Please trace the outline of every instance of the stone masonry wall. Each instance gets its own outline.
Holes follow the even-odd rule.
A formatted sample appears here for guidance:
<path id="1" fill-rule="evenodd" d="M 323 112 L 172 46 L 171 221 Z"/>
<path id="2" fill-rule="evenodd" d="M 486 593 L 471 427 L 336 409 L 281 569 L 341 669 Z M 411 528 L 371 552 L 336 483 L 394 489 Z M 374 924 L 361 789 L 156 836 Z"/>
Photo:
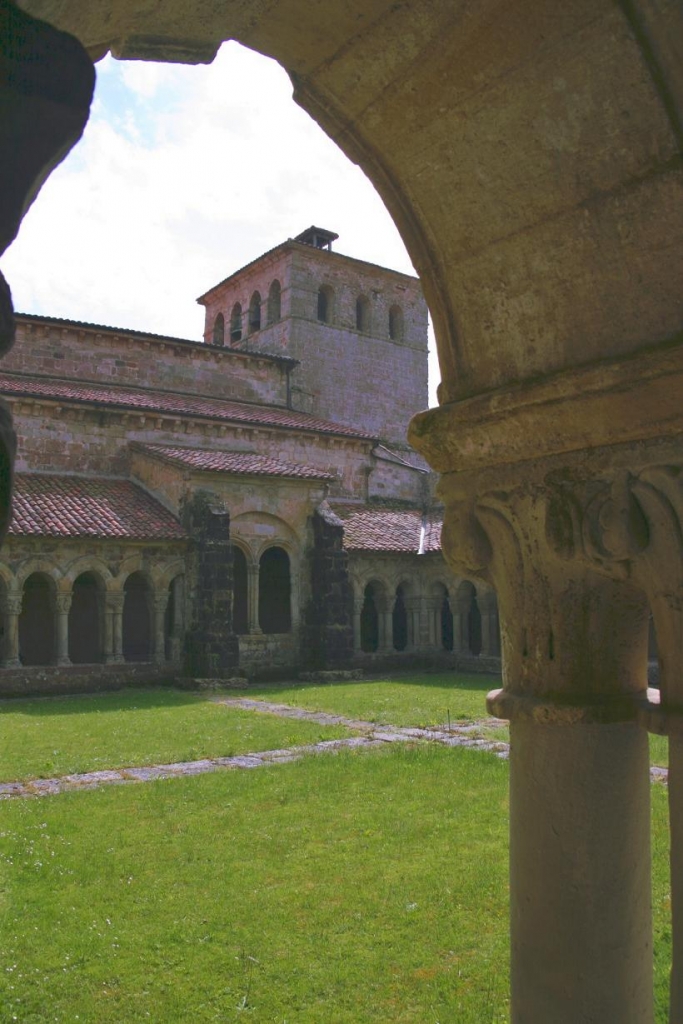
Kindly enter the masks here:
<path id="1" fill-rule="evenodd" d="M 18 441 L 17 471 L 44 471 L 127 476 L 130 472 L 133 453 L 129 447 L 129 441 L 261 453 L 276 459 L 313 466 L 335 475 L 332 491 L 337 494 L 352 493 L 366 494 L 371 443 L 329 435 L 217 423 L 195 419 L 62 405 L 57 411 L 54 403 L 37 403 L 32 400 L 11 400 Z"/>
<path id="2" fill-rule="evenodd" d="M 227 511 L 209 492 L 197 492 L 184 510 L 184 520 L 194 544 L 191 562 L 189 593 L 190 620 L 186 635 L 186 672 L 190 677 L 223 678 L 233 676 L 239 661 L 238 639 L 232 629 L 233 572 L 230 539 L 230 519 Z"/>
<path id="3" fill-rule="evenodd" d="M 345 669 L 349 667 L 354 654 L 353 637 L 353 595 L 348 573 L 348 556 L 343 547 L 343 523 L 323 504 L 311 517 L 313 544 L 310 555 L 311 573 L 311 598 L 305 613 L 302 631 L 302 666 L 309 670 Z"/>
<path id="4" fill-rule="evenodd" d="M 131 332 L 79 327 L 31 320 L 18 315 L 15 346 L 3 360 L 3 371 L 36 374 L 182 392 L 235 400 L 287 405 L 287 375 L 285 366 L 275 361 L 189 341 L 137 335 Z"/>

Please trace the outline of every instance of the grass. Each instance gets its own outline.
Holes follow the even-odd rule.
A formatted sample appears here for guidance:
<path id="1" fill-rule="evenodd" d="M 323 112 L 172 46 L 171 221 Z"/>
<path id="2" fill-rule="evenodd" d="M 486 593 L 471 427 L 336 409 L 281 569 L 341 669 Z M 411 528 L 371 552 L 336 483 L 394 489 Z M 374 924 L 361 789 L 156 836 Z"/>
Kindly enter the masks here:
<path id="1" fill-rule="evenodd" d="M 1 817 L 2 917 L 6 968 L 0 998 L 0 1019 L 31 1024 L 69 1020 L 97 1024 L 237 1021 L 354 1024 L 503 1021 L 507 1019 L 506 934 L 506 766 L 491 756 L 423 747 L 314 759 L 255 772 L 230 773 L 4 804 Z"/>
<path id="2" fill-rule="evenodd" d="M 227 773 L 2 804 L 0 816 L 0 917 L 4 946 L 4 968 L 0 982 L 0 1020 L 32 1024 L 71 1021 L 99 1024 L 250 1022 L 254 1024 L 425 1024 L 497 1024 L 508 1019 L 507 932 L 507 764 L 486 753 L 421 746 L 315 758 L 254 772 Z M 666 1022 L 666 985 L 670 954 L 665 789 L 653 786 L 655 946 L 658 1024 Z"/>
<path id="3" fill-rule="evenodd" d="M 90 696 L 4 701 L 0 707 L 0 780 L 9 781 L 53 776 L 107 768 L 127 767 L 239 754 L 304 744 L 349 735 L 349 730 L 227 708 L 200 696 L 169 690 L 136 690 Z"/>
<path id="4" fill-rule="evenodd" d="M 449 721 L 476 721 L 487 717 L 485 702 L 486 694 L 501 685 L 499 677 L 493 676 L 455 674 L 451 672 L 430 674 L 401 675 L 393 678 L 340 682 L 325 685 L 303 684 L 259 686 L 250 687 L 247 692 L 249 697 L 268 699 L 309 709 L 325 711 L 370 721 L 402 726 L 424 726 L 443 725 Z"/>

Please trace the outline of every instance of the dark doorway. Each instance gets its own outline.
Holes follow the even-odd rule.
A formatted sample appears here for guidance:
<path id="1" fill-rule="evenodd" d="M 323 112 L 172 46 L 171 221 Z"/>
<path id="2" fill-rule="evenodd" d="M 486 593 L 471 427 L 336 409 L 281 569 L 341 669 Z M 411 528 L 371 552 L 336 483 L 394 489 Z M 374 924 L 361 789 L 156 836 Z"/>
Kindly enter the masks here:
<path id="1" fill-rule="evenodd" d="M 365 587 L 363 604 L 360 615 L 360 645 L 362 650 L 369 653 L 377 651 L 379 644 L 379 615 L 375 599 L 375 586 L 371 583 Z"/>
<path id="2" fill-rule="evenodd" d="M 71 605 L 69 613 L 69 658 L 75 664 L 89 664 L 102 662 L 102 597 L 101 586 L 93 573 L 87 572 L 78 576 L 73 584 Z"/>
<path id="3" fill-rule="evenodd" d="M 407 647 L 408 641 L 408 619 L 404 596 L 404 590 L 403 585 L 399 585 L 396 590 L 396 595 L 392 614 L 393 646 L 396 651 L 403 651 Z"/>
<path id="4" fill-rule="evenodd" d="M 482 649 L 482 624 L 481 615 L 477 600 L 476 592 L 473 588 L 468 617 L 468 644 L 471 655 L 479 656 Z"/>
<path id="5" fill-rule="evenodd" d="M 124 586 L 124 598 L 122 624 L 123 638 L 123 652 L 124 660 L 130 662 L 151 662 L 151 620 L 148 582 L 141 572 L 135 572 L 128 577 Z"/>
<path id="6" fill-rule="evenodd" d="M 54 588 L 51 580 L 42 573 L 34 573 L 27 578 L 24 584 L 21 611 L 18 624 L 19 636 L 19 655 L 23 665 L 42 665 L 53 664 L 55 660 L 55 634 L 56 628 Z"/>
<path id="7" fill-rule="evenodd" d="M 263 633 L 268 634 L 289 632 L 291 628 L 291 586 L 289 557 L 283 548 L 273 547 L 266 550 L 260 559 L 259 582 L 259 624 Z"/>

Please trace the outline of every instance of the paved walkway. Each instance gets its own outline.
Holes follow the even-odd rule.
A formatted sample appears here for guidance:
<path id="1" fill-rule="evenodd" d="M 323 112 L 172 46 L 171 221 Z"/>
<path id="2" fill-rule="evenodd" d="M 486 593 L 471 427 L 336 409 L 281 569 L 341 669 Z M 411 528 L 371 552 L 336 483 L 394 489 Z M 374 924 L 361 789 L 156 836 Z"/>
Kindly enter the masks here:
<path id="1" fill-rule="evenodd" d="M 508 757 L 509 745 L 505 742 L 488 740 L 479 735 L 482 728 L 506 724 L 495 718 L 473 723 L 455 723 L 449 728 L 398 727 L 378 724 L 327 713 L 310 711 L 288 705 L 244 698 L 214 697 L 213 702 L 246 710 L 327 725 L 341 725 L 354 731 L 360 735 L 306 745 L 229 757 L 199 759 L 195 761 L 96 771 L 45 779 L 0 783 L 0 799 L 54 795 L 68 791 L 94 789 L 104 785 L 121 784 L 197 775 L 224 769 L 248 769 L 295 761 L 309 754 L 333 753 L 345 749 L 368 749 L 391 743 L 430 742 L 452 747 L 467 747 L 492 752 L 504 759 Z M 653 781 L 667 782 L 668 772 L 663 768 L 653 767 L 650 774 Z"/>

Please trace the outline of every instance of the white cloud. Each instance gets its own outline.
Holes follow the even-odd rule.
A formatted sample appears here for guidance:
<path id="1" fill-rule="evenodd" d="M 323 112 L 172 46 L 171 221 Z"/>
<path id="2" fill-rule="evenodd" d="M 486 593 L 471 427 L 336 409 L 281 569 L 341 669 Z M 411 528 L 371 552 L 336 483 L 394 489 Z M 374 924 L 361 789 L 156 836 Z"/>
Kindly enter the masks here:
<path id="1" fill-rule="evenodd" d="M 203 313 L 193 300 L 211 285 L 278 242 L 315 223 L 339 232 L 338 251 L 411 273 L 410 260 L 387 211 L 368 180 L 291 99 L 292 88 L 286 73 L 274 62 L 232 43 L 224 46 L 213 64 L 205 68 L 105 60 L 98 68 L 98 88 L 90 122 L 79 146 L 48 180 L 24 222 L 19 237 L 3 259 L 3 269 L 12 287 L 16 309 L 194 338 L 202 337 Z"/>

